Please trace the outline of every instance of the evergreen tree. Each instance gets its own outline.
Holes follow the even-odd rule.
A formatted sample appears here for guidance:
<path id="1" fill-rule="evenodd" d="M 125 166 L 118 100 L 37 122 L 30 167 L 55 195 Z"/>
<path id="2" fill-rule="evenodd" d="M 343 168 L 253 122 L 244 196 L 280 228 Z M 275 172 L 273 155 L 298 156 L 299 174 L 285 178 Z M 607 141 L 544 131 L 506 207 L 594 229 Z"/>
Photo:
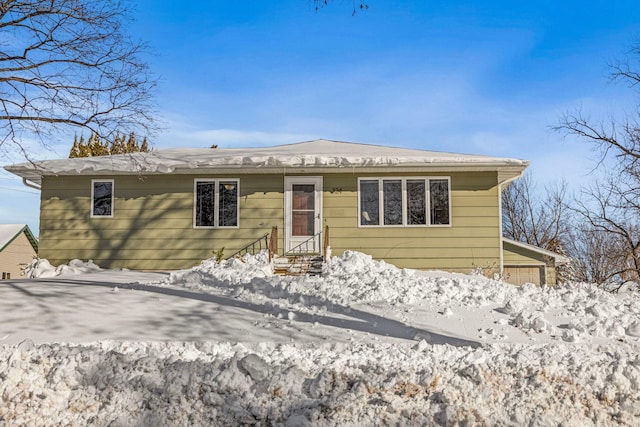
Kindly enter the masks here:
<path id="1" fill-rule="evenodd" d="M 74 136 L 74 140 L 73 145 L 70 151 L 69 158 L 75 158 L 80 157 L 80 150 L 78 142 L 77 136 L 78 135 Z"/>
<path id="2" fill-rule="evenodd" d="M 559 284 L 564 283 L 568 283 L 576 280 L 578 276 L 575 267 L 575 263 L 572 261 L 565 264 L 556 265 L 556 282 Z M 559 238 L 554 238 L 548 242 L 546 246 L 546 249 L 568 258 L 570 258 L 568 253 L 564 246 L 561 242 Z"/>
<path id="3" fill-rule="evenodd" d="M 87 145 L 89 153 L 89 156 L 99 156 L 108 155 L 109 151 L 107 145 L 102 143 L 101 139 L 98 135 L 94 133 L 89 139 Z"/>
<path id="4" fill-rule="evenodd" d="M 114 140 L 111 145 L 110 154 L 114 155 L 118 154 L 122 154 L 126 153 L 126 146 L 124 141 L 124 137 L 119 134 L 114 138 Z"/>
<path id="5" fill-rule="evenodd" d="M 78 146 L 79 148 L 79 152 L 78 157 L 87 157 L 91 156 L 90 150 L 85 142 L 83 135 L 82 137 L 81 135 Z"/>
<path id="6" fill-rule="evenodd" d="M 140 152 L 140 148 L 137 143 L 134 132 L 130 133 L 130 134 L 126 144 L 126 148 L 125 149 L 127 153 Z"/>
<path id="7" fill-rule="evenodd" d="M 83 136 L 79 138 L 75 137 L 69 156 L 70 158 L 100 156 L 122 154 L 141 152 L 150 152 L 146 136 L 143 140 L 142 145 L 138 145 L 135 135 L 132 131 L 129 135 L 128 139 L 123 135 L 118 134 L 111 143 L 105 140 L 104 143 L 97 134 L 92 134 L 86 144 Z"/>

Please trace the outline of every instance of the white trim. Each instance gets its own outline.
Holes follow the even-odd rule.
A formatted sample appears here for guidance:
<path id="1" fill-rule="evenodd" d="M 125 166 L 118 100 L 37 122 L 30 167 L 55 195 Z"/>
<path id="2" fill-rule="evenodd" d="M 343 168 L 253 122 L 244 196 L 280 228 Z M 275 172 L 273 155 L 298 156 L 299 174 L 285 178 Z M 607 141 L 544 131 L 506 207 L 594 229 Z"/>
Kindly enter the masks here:
<path id="1" fill-rule="evenodd" d="M 559 254 L 555 252 L 544 249 L 539 247 L 522 242 L 517 241 L 504 237 L 502 237 L 503 243 L 508 243 L 521 248 L 525 249 L 542 254 L 542 255 L 551 257 L 555 259 L 558 264 L 564 264 L 570 262 L 571 260 L 570 258 Z M 504 246 L 502 248 L 504 251 Z"/>
<path id="2" fill-rule="evenodd" d="M 429 227 L 444 228 L 448 228 L 452 227 L 452 204 L 451 197 L 452 199 L 451 178 L 448 176 L 429 176 L 427 180 L 428 187 L 427 190 L 427 194 L 428 198 L 427 203 L 427 210 L 429 221 Z M 447 180 L 448 212 L 448 224 L 431 224 L 431 195 L 430 182 L 433 180 Z"/>
<path id="3" fill-rule="evenodd" d="M 323 210 L 322 206 L 323 196 L 323 176 L 284 176 L 284 187 L 285 191 L 284 204 L 284 224 L 285 228 L 284 239 L 284 244 L 285 252 L 289 251 L 298 244 L 309 237 L 299 238 L 295 238 L 292 234 L 292 188 L 294 184 L 314 184 L 314 209 L 315 213 L 314 218 L 314 234 L 319 233 L 322 229 L 323 220 L 322 215 Z"/>
<path id="4" fill-rule="evenodd" d="M 90 218 L 114 218 L 115 202 L 115 186 L 114 179 L 92 179 L 91 181 Z M 95 215 L 94 212 L 95 202 L 94 197 L 95 187 L 95 183 L 107 183 L 111 183 L 111 209 L 109 215 Z"/>
<path id="5" fill-rule="evenodd" d="M 503 274 L 504 270 L 504 240 L 506 239 L 503 235 L 503 217 L 502 194 L 505 187 L 513 181 L 521 177 L 524 172 L 524 167 L 517 175 L 508 177 L 501 182 L 499 178 L 498 189 L 498 197 L 499 217 L 498 215 L 499 223 L 500 259 L 499 261 L 500 263 L 500 274 Z"/>
<path id="6" fill-rule="evenodd" d="M 193 206 L 192 213 L 193 211 L 192 225 L 193 229 L 230 229 L 239 228 L 240 224 L 240 179 L 236 178 L 194 178 L 193 197 Z M 232 182 L 236 184 L 237 191 L 236 208 L 236 225 L 232 226 L 220 226 L 219 223 L 220 220 L 219 215 L 220 208 L 219 197 L 219 184 L 222 182 Z M 197 207 L 197 187 L 200 182 L 205 183 L 212 183 L 214 187 L 214 226 L 200 226 L 196 225 Z"/>
<path id="7" fill-rule="evenodd" d="M 358 177 L 357 184 L 357 217 L 356 219 L 358 228 L 422 228 L 426 227 L 433 228 L 448 228 L 452 227 L 453 218 L 451 199 L 452 201 L 451 176 L 372 176 L 370 177 Z M 383 185 L 386 180 L 390 181 L 397 180 L 401 180 L 402 196 L 402 224 L 384 225 L 384 190 Z M 408 224 L 407 197 L 407 180 L 425 180 L 425 224 Z M 446 180 L 448 188 L 448 206 L 449 224 L 431 224 L 430 193 L 430 182 L 433 180 Z M 361 192 L 360 190 L 362 181 L 378 181 L 378 205 L 379 224 L 365 225 L 361 224 L 362 215 L 361 206 Z"/>

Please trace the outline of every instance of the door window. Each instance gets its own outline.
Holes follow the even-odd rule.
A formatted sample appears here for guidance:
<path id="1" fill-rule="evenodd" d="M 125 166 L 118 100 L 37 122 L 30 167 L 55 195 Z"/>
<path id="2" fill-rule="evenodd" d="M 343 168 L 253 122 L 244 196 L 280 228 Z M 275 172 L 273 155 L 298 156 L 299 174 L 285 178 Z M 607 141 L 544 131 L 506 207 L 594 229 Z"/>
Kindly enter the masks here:
<path id="1" fill-rule="evenodd" d="M 292 236 L 311 236 L 314 234 L 315 206 L 315 186 L 312 184 L 292 184 Z"/>

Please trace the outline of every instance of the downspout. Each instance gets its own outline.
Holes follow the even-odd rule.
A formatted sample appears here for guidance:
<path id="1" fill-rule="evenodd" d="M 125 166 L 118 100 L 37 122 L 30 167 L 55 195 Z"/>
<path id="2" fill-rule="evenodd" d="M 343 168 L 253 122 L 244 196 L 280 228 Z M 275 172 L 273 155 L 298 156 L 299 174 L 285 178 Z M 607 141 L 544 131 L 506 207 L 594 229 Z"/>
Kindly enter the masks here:
<path id="1" fill-rule="evenodd" d="M 22 180 L 23 184 L 28 187 L 31 188 L 35 189 L 39 191 L 41 190 L 41 186 L 35 183 L 29 181 L 27 178 L 23 177 Z"/>
<path id="2" fill-rule="evenodd" d="M 502 276 L 504 273 L 504 256 L 503 227 L 502 200 L 502 196 L 503 186 L 523 176 L 524 170 L 516 176 L 507 179 L 502 182 L 498 185 L 499 193 L 498 197 L 499 211 L 499 220 L 500 246 L 499 250 L 500 256 L 500 275 Z"/>

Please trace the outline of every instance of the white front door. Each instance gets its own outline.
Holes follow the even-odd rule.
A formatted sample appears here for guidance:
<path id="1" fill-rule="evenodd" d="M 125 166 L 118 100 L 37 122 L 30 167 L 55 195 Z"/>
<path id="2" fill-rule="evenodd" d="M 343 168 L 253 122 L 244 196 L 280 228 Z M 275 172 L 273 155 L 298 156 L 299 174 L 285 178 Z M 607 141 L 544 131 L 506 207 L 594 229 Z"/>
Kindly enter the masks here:
<path id="1" fill-rule="evenodd" d="M 306 253 L 321 253 L 321 236 L 317 233 L 321 232 L 322 220 L 321 216 L 322 208 L 322 177 L 306 177 L 286 176 L 285 181 L 285 252 L 292 251 Z"/>

